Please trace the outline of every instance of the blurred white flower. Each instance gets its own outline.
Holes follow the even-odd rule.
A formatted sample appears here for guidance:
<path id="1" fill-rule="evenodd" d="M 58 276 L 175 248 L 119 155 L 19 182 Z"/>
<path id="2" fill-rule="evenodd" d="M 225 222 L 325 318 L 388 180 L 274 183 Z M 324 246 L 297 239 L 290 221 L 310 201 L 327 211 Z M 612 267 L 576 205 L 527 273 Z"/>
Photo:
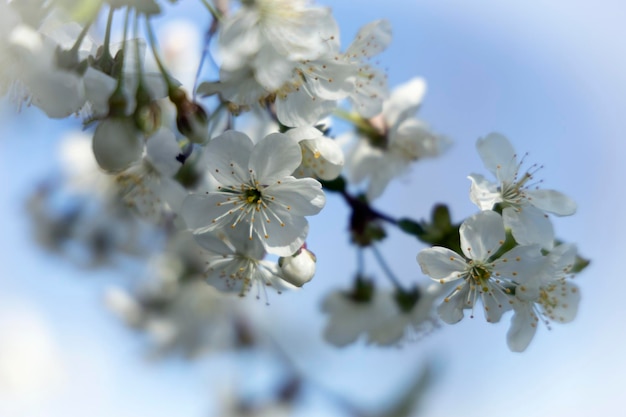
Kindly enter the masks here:
<path id="1" fill-rule="evenodd" d="M 368 179 L 367 197 L 370 202 L 382 194 L 391 180 L 405 173 L 413 163 L 424 158 L 436 157 L 448 148 L 450 141 L 443 136 L 435 134 L 421 121 L 413 116 L 421 104 L 426 87 L 424 80 L 420 78 L 415 78 L 397 87 L 393 91 L 389 99 L 384 102 L 381 114 L 369 120 L 369 127 L 368 132 L 357 133 L 356 138 L 357 142 L 348 153 L 346 162 L 351 182 L 358 183 Z"/>

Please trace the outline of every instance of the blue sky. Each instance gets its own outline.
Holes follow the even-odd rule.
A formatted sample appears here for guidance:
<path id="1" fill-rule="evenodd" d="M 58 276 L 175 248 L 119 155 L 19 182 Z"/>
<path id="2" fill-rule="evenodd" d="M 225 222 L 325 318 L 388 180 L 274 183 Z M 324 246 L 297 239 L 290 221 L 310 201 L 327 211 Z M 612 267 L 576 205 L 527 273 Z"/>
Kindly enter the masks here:
<path id="1" fill-rule="evenodd" d="M 270 320 L 289 312 L 287 323 L 275 331 L 296 363 L 326 385 L 374 406 L 405 383 L 424 361 L 434 361 L 440 371 L 422 411 L 427 416 L 527 416 L 613 414 L 625 383 L 626 360 L 621 353 L 626 308 L 621 299 L 626 287 L 620 273 L 625 227 L 622 211 L 623 168 L 626 98 L 625 7 L 618 1 L 475 1 L 395 1 L 355 6 L 355 2 L 329 2 L 342 29 L 344 46 L 360 25 L 382 16 L 391 20 L 395 38 L 382 60 L 393 86 L 419 74 L 428 81 L 428 93 L 419 115 L 437 131 L 448 135 L 455 143 L 444 157 L 416 165 L 410 175 L 391 185 L 378 206 L 396 216 L 426 217 L 433 203 L 446 202 L 457 221 L 477 211 L 469 201 L 467 173 L 486 173 L 473 148 L 476 138 L 496 130 L 508 136 L 519 152 L 529 151 L 529 161 L 544 164 L 545 187 L 561 190 L 576 200 L 580 209 L 574 217 L 554 219 L 558 237 L 578 243 L 580 251 L 594 263 L 577 278 L 583 297 L 576 322 L 541 329 L 525 354 L 510 354 L 505 344 L 508 316 L 495 326 L 476 319 L 444 327 L 423 340 L 396 350 L 358 346 L 335 350 L 318 340 L 325 319 L 319 314 L 319 298 L 335 287 L 346 287 L 354 270 L 354 255 L 345 238 L 337 238 L 336 231 L 345 229 L 347 212 L 342 202 L 332 198 L 324 213 L 311 221 L 309 245 L 318 257 L 318 274 L 305 290 L 272 298 L 272 306 L 257 309 Z M 209 372 L 217 365 L 224 374 L 237 364 L 185 363 L 173 359 L 152 367 L 141 358 L 141 344 L 103 309 L 101 295 L 111 277 L 80 271 L 33 246 L 24 212 L 24 200 L 39 179 L 51 173 L 60 123 L 42 120 L 32 108 L 17 116 L 9 109 L 0 120 L 4 127 L 0 139 L 0 210 L 3 220 L 0 260 L 4 268 L 0 278 L 0 356 L 8 351 L 34 375 L 33 381 L 0 380 L 0 416 L 81 416 L 87 408 L 92 416 L 178 415 L 202 416 L 212 407 Z M 422 245 L 394 232 L 382 250 L 404 282 L 425 281 L 414 258 Z M 181 15 L 186 15 L 194 2 L 181 4 Z"/>

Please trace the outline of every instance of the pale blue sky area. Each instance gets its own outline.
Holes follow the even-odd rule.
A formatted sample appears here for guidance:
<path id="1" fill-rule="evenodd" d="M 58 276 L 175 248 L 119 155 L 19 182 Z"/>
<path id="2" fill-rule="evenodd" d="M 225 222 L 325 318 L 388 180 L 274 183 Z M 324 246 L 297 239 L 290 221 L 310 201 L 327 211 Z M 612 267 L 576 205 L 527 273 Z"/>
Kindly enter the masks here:
<path id="1" fill-rule="evenodd" d="M 434 202 L 448 203 L 456 222 L 477 211 L 468 199 L 469 172 L 486 173 L 473 147 L 476 139 L 494 130 L 507 135 L 520 153 L 529 151 L 528 161 L 542 164 L 543 187 L 560 190 L 576 200 L 580 208 L 574 217 L 553 219 L 559 238 L 577 243 L 582 254 L 592 259 L 592 265 L 576 279 L 583 292 L 578 319 L 567 325 L 554 324 L 552 332 L 542 327 L 525 354 L 509 353 L 505 339 L 509 315 L 496 325 L 487 325 L 480 316 L 453 326 L 444 326 L 424 340 L 397 348 L 380 349 L 359 344 L 340 350 L 328 347 L 319 338 L 325 320 L 319 313 L 319 299 L 331 289 L 348 286 L 354 270 L 354 252 L 340 232 L 346 228 L 348 214 L 343 202 L 331 195 L 326 209 L 312 221 L 308 245 L 318 256 L 318 274 L 302 291 L 271 298 L 271 307 L 260 304 L 254 313 L 286 321 L 273 330 L 297 366 L 348 397 L 375 406 L 399 389 L 427 360 L 435 363 L 439 373 L 421 409 L 424 416 L 560 416 L 617 415 L 625 382 L 626 362 L 623 352 L 626 307 L 621 298 L 626 289 L 619 265 L 623 257 L 625 226 L 623 212 L 624 150 L 626 102 L 626 7 L 620 1 L 480 1 L 389 1 L 381 2 L 329 1 L 342 30 L 342 44 L 347 45 L 359 26 L 377 18 L 387 17 L 394 27 L 394 40 L 381 59 L 392 86 L 418 75 L 427 78 L 428 91 L 419 116 L 455 142 L 444 157 L 416 165 L 411 174 L 390 185 L 376 206 L 396 216 L 427 217 Z M 103 308 L 102 289 L 111 281 L 107 274 L 80 271 L 33 245 L 23 203 L 38 181 L 52 172 L 61 123 L 42 119 L 34 108 L 17 115 L 10 109 L 0 117 L 0 212 L 2 228 L 0 258 L 0 377 L 7 375 L 2 356 L 24 361 L 23 371 L 8 383 L 0 379 L 0 416 L 48 417 L 101 416 L 206 416 L 213 410 L 217 384 L 210 377 L 242 365 L 204 361 L 196 364 L 171 359 L 154 366 L 141 359 L 142 345 Z M 394 231 L 382 250 L 401 280 L 427 282 L 414 258 L 423 245 Z M 187 12 L 196 8 L 195 2 L 182 2 L 180 14 L 198 20 Z M 321 415 L 309 407 L 298 415 Z M 381 273 L 374 268 L 381 286 L 387 285 Z"/>

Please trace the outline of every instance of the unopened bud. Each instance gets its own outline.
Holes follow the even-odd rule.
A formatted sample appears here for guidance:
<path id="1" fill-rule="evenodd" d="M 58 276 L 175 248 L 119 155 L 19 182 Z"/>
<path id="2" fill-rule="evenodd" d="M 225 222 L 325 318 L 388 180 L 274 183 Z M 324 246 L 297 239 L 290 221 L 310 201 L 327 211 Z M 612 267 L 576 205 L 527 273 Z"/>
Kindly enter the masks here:
<path id="1" fill-rule="evenodd" d="M 316 267 L 316 256 L 309 250 L 303 247 L 297 251 L 294 255 L 287 257 L 283 257 L 279 258 L 278 264 L 285 280 L 294 286 L 301 287 L 312 279 L 315 273 Z"/>
<path id="2" fill-rule="evenodd" d="M 196 103 L 188 101 L 185 106 L 180 108 L 176 120 L 177 126 L 180 132 L 192 142 L 201 144 L 206 142 L 209 138 L 208 129 L 208 117 L 204 109 Z"/>
<path id="3" fill-rule="evenodd" d="M 178 130 L 192 142 L 202 144 L 209 140 L 208 125 L 208 116 L 205 110 L 197 103 L 188 99 L 187 96 L 182 89 L 175 89 L 169 92 L 170 99 L 175 105 L 177 109 L 177 113 L 176 122 Z"/>
<path id="4" fill-rule="evenodd" d="M 95 130 L 92 144 L 95 158 L 99 166 L 104 170 L 110 172 L 117 172 L 126 168 L 134 162 L 140 159 L 144 148 L 141 132 L 137 128 L 133 119 L 129 117 L 112 117 L 101 121 Z"/>

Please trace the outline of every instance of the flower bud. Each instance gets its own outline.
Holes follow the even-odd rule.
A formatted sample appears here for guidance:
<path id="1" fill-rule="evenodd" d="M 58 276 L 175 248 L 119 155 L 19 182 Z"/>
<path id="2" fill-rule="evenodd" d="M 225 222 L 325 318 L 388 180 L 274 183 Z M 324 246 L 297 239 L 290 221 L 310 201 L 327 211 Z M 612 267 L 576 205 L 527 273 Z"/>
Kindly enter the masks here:
<path id="1" fill-rule="evenodd" d="M 176 122 L 178 130 L 192 142 L 202 144 L 208 141 L 209 137 L 208 126 L 208 116 L 203 107 L 194 101 L 190 101 L 183 89 L 177 88 L 169 90 L 169 97 L 171 101 L 176 107 L 177 111 Z"/>
<path id="2" fill-rule="evenodd" d="M 301 287 L 312 279 L 315 273 L 316 265 L 316 256 L 304 247 L 298 250 L 295 254 L 289 257 L 283 257 L 279 258 L 278 264 L 285 280 L 294 286 Z"/>
<path id="3" fill-rule="evenodd" d="M 117 172 L 126 168 L 141 157 L 144 148 L 143 139 L 140 132 L 137 128 L 133 119 L 129 117 L 112 117 L 101 121 L 95 130 L 93 138 L 93 149 L 95 158 L 99 166 L 104 170 L 110 172 Z"/>
<path id="4" fill-rule="evenodd" d="M 198 104 L 188 100 L 183 102 L 181 106 L 179 106 L 176 121 L 177 126 L 180 132 L 184 135 L 192 142 L 201 144 L 206 142 L 209 138 L 208 129 L 208 117 L 206 111 Z"/>

